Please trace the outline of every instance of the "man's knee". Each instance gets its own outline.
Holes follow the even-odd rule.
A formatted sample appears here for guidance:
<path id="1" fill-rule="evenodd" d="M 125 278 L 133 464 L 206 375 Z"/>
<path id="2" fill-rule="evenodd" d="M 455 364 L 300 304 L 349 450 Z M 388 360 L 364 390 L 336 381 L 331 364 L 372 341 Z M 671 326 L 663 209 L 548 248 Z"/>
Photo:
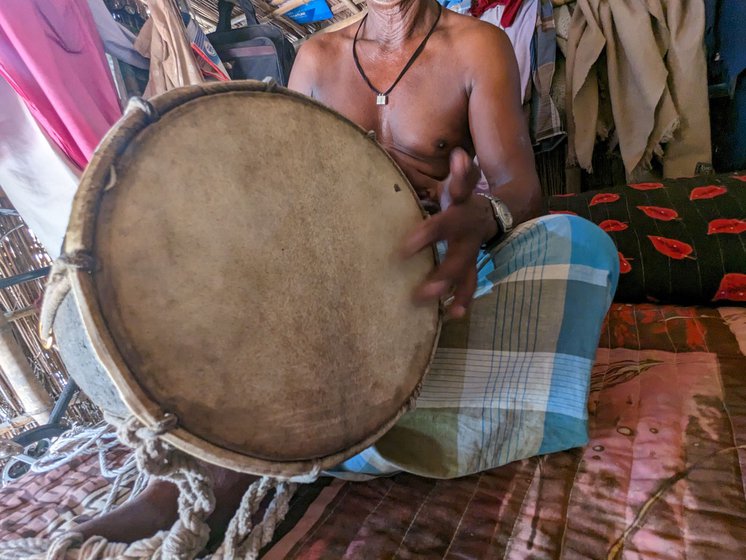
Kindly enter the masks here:
<path id="1" fill-rule="evenodd" d="M 496 282 L 509 278 L 513 281 L 520 279 L 531 280 L 564 278 L 585 281 L 607 288 L 609 304 L 616 288 L 619 272 L 619 263 L 617 251 L 611 238 L 596 225 L 589 221 L 573 215 L 548 215 L 521 224 L 504 245 L 495 251 L 488 275 L 491 281 Z"/>
<path id="2" fill-rule="evenodd" d="M 571 268 L 591 269 L 606 274 L 606 280 L 611 298 L 615 292 L 619 275 L 619 259 L 617 249 L 611 237 L 594 223 L 586 219 L 572 215 L 550 215 L 539 218 L 548 232 L 548 244 L 557 245 L 557 251 L 561 252 L 566 264 Z"/>

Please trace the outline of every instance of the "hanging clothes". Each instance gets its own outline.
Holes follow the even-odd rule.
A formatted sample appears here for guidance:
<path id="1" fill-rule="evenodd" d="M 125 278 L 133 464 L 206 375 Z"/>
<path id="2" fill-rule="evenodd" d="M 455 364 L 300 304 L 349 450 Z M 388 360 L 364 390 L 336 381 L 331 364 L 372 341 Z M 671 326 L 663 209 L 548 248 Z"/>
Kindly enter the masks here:
<path id="1" fill-rule="evenodd" d="M 149 60 L 136 50 L 134 46 L 136 37 L 128 28 L 116 21 L 103 0 L 87 0 L 97 28 L 103 42 L 104 49 L 108 60 L 121 106 L 126 106 L 130 98 L 134 96 L 142 96 L 149 78 Z"/>
<path id="2" fill-rule="evenodd" d="M 497 2 L 484 3 L 482 7 L 489 6 L 484 10 L 477 8 L 475 12 L 476 1 L 472 3 L 472 14 L 481 13 L 480 19 L 497 27 L 503 29 L 510 40 L 518 63 L 520 81 L 521 101 L 524 105 L 530 96 L 532 71 L 531 67 L 532 63 L 531 44 L 535 28 L 537 12 L 537 0 L 521 0 L 523 11 L 518 17 L 519 21 L 507 29 L 502 27 L 502 17 L 506 8 L 504 4 Z M 475 192 L 490 193 L 489 184 L 483 172 L 475 188 Z"/>
<path id="3" fill-rule="evenodd" d="M 18 212 L 51 256 L 55 258 L 59 255 L 67 225 L 74 195 L 77 189 L 78 179 L 73 167 L 45 136 L 23 101 L 5 80 L 0 77 L 0 172 L 0 185 Z"/>
<path id="4" fill-rule="evenodd" d="M 706 56 L 704 49 L 704 0 L 661 0 L 662 8 L 669 37 L 669 46 L 666 58 L 667 68 L 669 72 L 668 86 L 679 115 L 679 127 L 665 147 L 663 159 L 664 176 L 673 178 L 696 175 L 703 169 L 711 169 L 712 155 Z M 648 151 L 658 146 L 648 143 Z"/>
<path id="5" fill-rule="evenodd" d="M 180 11 L 174 0 L 151 0 L 149 4 L 150 16 L 137 38 L 135 46 L 139 52 L 150 59 L 150 77 L 144 96 L 149 97 L 178 87 L 203 83 L 205 81 L 195 59 L 190 43 L 187 38 L 186 31 Z"/>
<path id="6" fill-rule="evenodd" d="M 134 48 L 135 36 L 127 29 L 115 21 L 105 4 L 103 0 L 87 0 L 96 26 L 103 43 L 105 52 L 117 60 L 124 62 L 136 68 L 147 70 L 149 65 L 148 59 L 143 56 Z"/>
<path id="7" fill-rule="evenodd" d="M 553 8 L 551 0 L 540 0 L 538 10 L 535 32 L 531 49 L 531 55 L 532 89 L 530 97 L 531 106 L 529 124 L 529 129 L 535 152 L 543 152 L 552 150 L 564 139 L 566 135 L 560 114 L 552 96 L 552 87 L 554 82 L 557 44 Z"/>
<path id="8" fill-rule="evenodd" d="M 24 100 L 32 114 L 46 132 L 75 165 L 83 169 L 100 140 L 122 113 L 98 32 L 86 0 L 3 0 L 0 4 L 0 73 Z"/>
<path id="9" fill-rule="evenodd" d="M 485 11 L 479 19 L 492 24 L 504 30 L 510 40 L 514 50 L 518 64 L 521 84 L 522 103 L 528 99 L 532 74 L 532 43 L 536 29 L 538 10 L 538 0 L 520 0 L 519 9 L 509 27 L 503 26 L 502 19 L 509 6 L 500 4 L 494 6 Z"/>
<path id="10" fill-rule="evenodd" d="M 513 25 L 517 17 L 524 0 L 473 0 L 470 10 L 472 16 L 479 18 L 488 10 L 498 6 L 503 6 L 499 22 L 500 27 L 505 29 Z"/>
<path id="11" fill-rule="evenodd" d="M 608 105 L 613 115 L 614 134 L 617 138 L 627 174 L 633 176 L 649 168 L 654 153 L 662 157 L 664 177 L 690 176 L 696 173 L 699 165 L 711 163 L 710 130 L 706 67 L 703 43 L 704 27 L 704 8 L 702 0 L 649 0 L 645 2 L 616 2 L 608 0 L 578 0 L 572 17 L 567 44 L 567 76 L 568 130 L 570 134 L 570 154 L 583 168 L 590 170 L 597 133 L 605 133 L 606 126 L 598 116 L 606 97 L 599 93 L 604 87 L 608 88 Z"/>

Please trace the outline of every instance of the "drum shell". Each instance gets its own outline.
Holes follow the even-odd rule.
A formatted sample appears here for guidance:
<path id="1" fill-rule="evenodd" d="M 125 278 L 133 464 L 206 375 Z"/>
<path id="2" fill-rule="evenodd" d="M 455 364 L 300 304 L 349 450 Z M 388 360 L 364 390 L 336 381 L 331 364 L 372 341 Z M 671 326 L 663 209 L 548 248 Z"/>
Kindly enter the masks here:
<path id="1" fill-rule="evenodd" d="M 93 403 L 101 409 L 107 422 L 116 426 L 122 423 L 130 414 L 120 395 L 94 351 L 91 341 L 84 328 L 75 300 L 74 294 L 68 292 L 57 311 L 54 324 L 55 339 L 58 351 L 71 378 Z"/>
<path id="2" fill-rule="evenodd" d="M 394 161 L 363 131 L 334 112 L 305 97 L 278 88 L 257 83 L 213 84 L 175 90 L 152 100 L 143 110 L 130 111 L 101 144 L 83 177 L 74 205 L 64 251 L 69 258 L 84 261 L 90 257 L 93 262 L 69 273 L 73 296 L 66 301 L 69 313 L 54 326 L 61 347 L 76 377 L 80 379 L 82 388 L 106 411 L 109 417 L 120 419 L 124 415 L 135 415 L 145 425 L 155 425 L 174 412 L 179 424 L 161 437 L 191 455 L 231 469 L 270 476 L 297 476 L 321 468 L 329 468 L 369 446 L 393 426 L 396 421 L 412 404 L 438 341 L 438 303 L 428 307 L 424 313 L 410 304 L 412 285 L 403 291 L 400 289 L 395 299 L 384 297 L 373 298 L 378 303 L 398 302 L 394 307 L 400 312 L 394 320 L 402 322 L 405 317 L 410 327 L 387 331 L 384 325 L 391 323 L 381 323 L 382 333 L 390 336 L 391 331 L 407 334 L 418 331 L 425 322 L 425 336 L 407 348 L 415 348 L 417 358 L 405 356 L 398 361 L 397 368 L 406 363 L 409 372 L 416 372 L 417 379 L 410 375 L 406 390 L 394 390 L 391 383 L 381 382 L 390 368 L 377 366 L 363 387 L 340 377 L 335 386 L 344 390 L 337 390 L 337 396 L 362 387 L 354 398 L 347 399 L 351 427 L 355 427 L 355 421 L 367 419 L 360 412 L 365 401 L 380 402 L 381 391 L 388 400 L 386 416 L 367 423 L 372 429 L 353 437 L 343 434 L 345 441 L 335 447 L 327 446 L 325 451 L 314 454 L 288 453 L 281 457 L 270 457 L 265 452 L 243 451 L 231 443 L 224 445 L 224 433 L 218 427 L 216 438 L 201 433 L 205 429 L 213 430 L 220 419 L 204 418 L 217 410 L 231 409 L 215 404 L 202 406 L 206 393 L 200 389 L 189 395 L 202 407 L 191 412 L 181 413 L 170 401 L 170 395 L 163 393 L 189 383 L 190 370 L 194 370 L 193 362 L 172 351 L 173 356 L 182 360 L 182 365 L 172 370 L 170 380 L 156 387 L 149 383 L 163 374 L 165 364 L 150 367 L 148 359 L 139 359 L 126 335 L 127 333 L 116 327 L 123 324 L 118 316 L 120 311 L 131 311 L 130 303 L 151 315 L 138 323 L 138 328 L 148 330 L 150 339 L 169 337 L 172 350 L 174 341 L 188 340 L 171 332 L 201 313 L 184 312 L 178 320 L 161 320 L 170 309 L 154 310 L 154 307 L 139 304 L 142 298 L 142 280 L 162 283 L 167 278 L 170 281 L 169 291 L 174 289 L 174 277 L 182 289 L 186 285 L 193 291 L 192 270 L 187 274 L 161 269 L 154 273 L 140 266 L 148 259 L 157 266 L 174 255 L 162 250 L 154 253 L 154 247 L 166 239 L 184 239 L 169 235 L 160 237 L 151 233 L 145 243 L 136 250 L 126 245 L 102 250 L 102 239 L 116 243 L 138 233 L 143 217 L 151 226 L 163 220 L 150 212 L 165 200 L 175 201 L 184 191 L 171 191 L 171 197 L 166 196 L 153 201 L 153 204 L 140 209 L 130 208 L 128 218 L 117 221 L 112 214 L 118 206 L 112 201 L 148 181 L 163 188 L 163 178 L 153 181 L 151 177 L 159 175 L 158 164 L 151 168 L 148 175 L 140 175 L 139 182 L 122 185 L 139 161 L 133 160 L 131 148 L 138 149 L 144 139 L 152 138 L 150 125 L 170 122 L 170 114 L 184 114 L 185 104 L 193 107 L 199 98 L 225 95 L 226 100 L 235 99 L 238 94 L 264 98 L 277 94 L 289 100 L 297 109 L 305 106 L 315 109 L 324 126 L 319 127 L 328 133 L 341 122 L 347 127 L 344 132 L 348 140 L 357 144 L 362 157 L 346 157 L 347 163 L 341 169 L 350 173 L 359 173 L 361 168 L 367 168 L 362 176 L 368 181 L 368 189 L 373 181 L 375 187 L 384 189 L 376 192 L 385 197 L 400 199 L 402 204 L 409 198 L 406 222 L 396 222 L 396 228 L 385 231 L 391 238 L 386 242 L 385 254 L 379 253 L 382 245 L 378 239 L 379 255 L 369 261 L 377 263 L 392 262 L 395 246 L 402 238 L 406 229 L 411 229 L 423 216 L 415 201 L 418 199 Z M 200 381 L 223 392 L 223 396 L 233 398 L 233 414 L 253 409 L 237 393 L 241 387 L 252 389 L 245 381 L 230 372 L 244 372 L 247 360 L 216 376 L 210 368 L 202 368 Z M 219 358 L 233 359 L 232 350 L 241 348 L 241 340 L 230 348 L 212 349 L 209 339 L 219 343 L 221 339 L 203 337 L 199 343 L 186 342 L 184 345 L 189 351 L 199 347 Z M 411 278 L 421 281 L 434 263 L 434 253 L 424 252 L 409 263 Z M 111 289 L 111 282 L 119 278 L 118 274 L 129 274 L 132 268 L 140 270 L 140 277 L 128 285 L 129 296 L 124 301 L 114 301 L 118 289 Z M 251 419 L 233 423 L 240 436 L 254 427 L 253 432 L 272 445 L 282 445 L 282 439 L 272 436 L 268 430 L 257 428 Z M 216 322 L 214 314 L 210 326 L 222 321 L 223 316 L 231 316 L 233 321 L 244 321 L 254 308 L 250 305 L 236 308 L 234 301 L 246 302 L 250 297 L 223 298 L 234 306 Z M 297 197 L 313 207 L 318 199 L 302 197 L 319 191 L 293 190 L 299 196 L 283 200 L 283 208 L 297 202 Z M 288 414 L 280 414 L 271 429 L 284 426 L 283 415 L 290 416 L 300 409 L 291 404 L 284 407 Z M 339 302 L 335 300 L 322 311 L 333 314 L 332 320 L 347 317 L 339 312 Z M 194 138 L 200 149 L 214 148 L 211 144 L 199 144 L 199 135 L 180 135 L 173 139 L 177 143 L 186 138 Z M 60 337 L 61 330 L 75 331 L 75 324 L 80 321 L 80 331 L 88 334 L 77 336 L 68 333 Z M 222 251 L 222 237 L 219 243 L 201 254 L 213 255 Z M 117 274 L 117 259 L 126 252 L 130 260 L 127 266 L 119 266 Z M 365 392 L 368 386 L 377 391 L 379 401 L 372 401 Z M 244 327 L 239 331 L 228 321 L 230 337 L 238 332 L 256 332 Z M 173 297 L 173 309 L 183 308 L 185 299 Z M 382 359 L 392 356 L 389 347 L 378 349 Z M 307 266 L 306 259 L 285 257 L 284 262 L 304 263 Z M 311 429 L 308 437 L 312 440 L 314 433 L 327 438 L 327 432 Z M 180 253 L 173 263 L 180 264 L 190 255 Z M 317 213 L 292 213 L 293 220 Z M 159 297 L 167 293 L 160 284 L 154 288 Z M 296 403 L 302 408 L 310 401 L 299 399 L 296 391 Z M 262 284 L 243 281 L 232 288 Z M 183 182 L 173 182 L 172 185 L 181 185 L 190 181 L 192 176 L 183 176 Z M 348 277 L 352 269 L 346 268 L 336 278 Z M 261 146 L 264 150 L 264 138 L 255 139 L 253 146 Z M 349 337 L 350 329 L 338 329 L 341 337 Z M 114 386 L 117 394 L 127 406 L 123 411 L 120 400 L 110 390 Z M 336 414 L 340 424 L 349 420 L 344 414 Z M 233 175 L 233 185 L 244 181 L 244 174 L 237 178 Z M 292 440 L 299 445 L 307 439 L 296 437 Z M 322 397 L 314 401 L 330 408 Z M 205 137 L 215 138 L 216 131 L 204 134 Z M 427 320 L 412 322 L 414 316 L 423 317 Z M 336 184 L 357 184 L 355 179 Z M 366 255 L 362 250 L 345 254 Z M 258 126 L 256 130 L 270 130 L 272 127 Z M 276 370 L 274 363 L 262 371 Z M 149 151 L 156 154 L 162 153 L 157 148 Z M 387 281 L 379 282 L 380 286 L 389 286 Z M 379 162 L 366 164 L 368 158 Z M 181 153 L 194 153 L 188 148 Z M 241 290 L 228 290 L 226 293 L 234 293 Z M 210 312 L 212 307 L 199 308 Z M 210 280 L 209 274 L 200 277 Z M 244 125 L 244 131 L 253 129 Z M 190 354 L 199 359 L 199 354 Z M 77 308 L 77 318 L 73 312 Z M 140 258 L 140 254 L 148 258 Z"/>

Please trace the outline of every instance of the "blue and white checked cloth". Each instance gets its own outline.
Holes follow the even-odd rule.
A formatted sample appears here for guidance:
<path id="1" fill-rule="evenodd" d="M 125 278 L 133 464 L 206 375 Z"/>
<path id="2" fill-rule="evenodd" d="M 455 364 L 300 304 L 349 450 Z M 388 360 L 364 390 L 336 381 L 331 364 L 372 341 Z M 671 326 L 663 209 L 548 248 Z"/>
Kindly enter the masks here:
<path id="1" fill-rule="evenodd" d="M 581 446 L 587 442 L 587 401 L 591 371 L 605 314 L 611 304 L 619 273 L 617 252 L 610 238 L 593 223 L 571 215 L 552 215 L 521 224 L 502 244 L 480 258 L 478 288 L 468 317 L 445 324 L 439 346 L 415 407 L 374 445 L 326 473 L 333 476 L 355 480 L 405 471 L 434 478 L 453 478 L 492 468 L 520 459 Z"/>

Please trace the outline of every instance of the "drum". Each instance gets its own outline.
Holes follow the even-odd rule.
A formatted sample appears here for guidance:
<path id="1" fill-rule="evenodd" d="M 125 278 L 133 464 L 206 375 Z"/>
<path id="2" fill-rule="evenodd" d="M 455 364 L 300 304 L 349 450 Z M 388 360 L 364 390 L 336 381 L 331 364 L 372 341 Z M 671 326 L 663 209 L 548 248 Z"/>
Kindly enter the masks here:
<path id="1" fill-rule="evenodd" d="M 252 474 L 288 477 L 330 467 L 363 450 L 381 437 L 413 402 L 436 347 L 440 324 L 439 304 L 415 306 L 411 292 L 435 265 L 435 251 L 426 251 L 406 261 L 397 256 L 400 242 L 425 217 L 406 177 L 374 139 L 348 120 L 310 99 L 268 83 L 234 82 L 190 87 L 172 91 L 128 111 L 101 143 L 83 177 L 74 204 L 64 248 L 70 291 L 54 323 L 59 345 L 73 376 L 90 396 L 116 417 L 126 410 L 148 427 L 172 414 L 177 424 L 161 437 L 178 449 L 210 463 Z"/>

